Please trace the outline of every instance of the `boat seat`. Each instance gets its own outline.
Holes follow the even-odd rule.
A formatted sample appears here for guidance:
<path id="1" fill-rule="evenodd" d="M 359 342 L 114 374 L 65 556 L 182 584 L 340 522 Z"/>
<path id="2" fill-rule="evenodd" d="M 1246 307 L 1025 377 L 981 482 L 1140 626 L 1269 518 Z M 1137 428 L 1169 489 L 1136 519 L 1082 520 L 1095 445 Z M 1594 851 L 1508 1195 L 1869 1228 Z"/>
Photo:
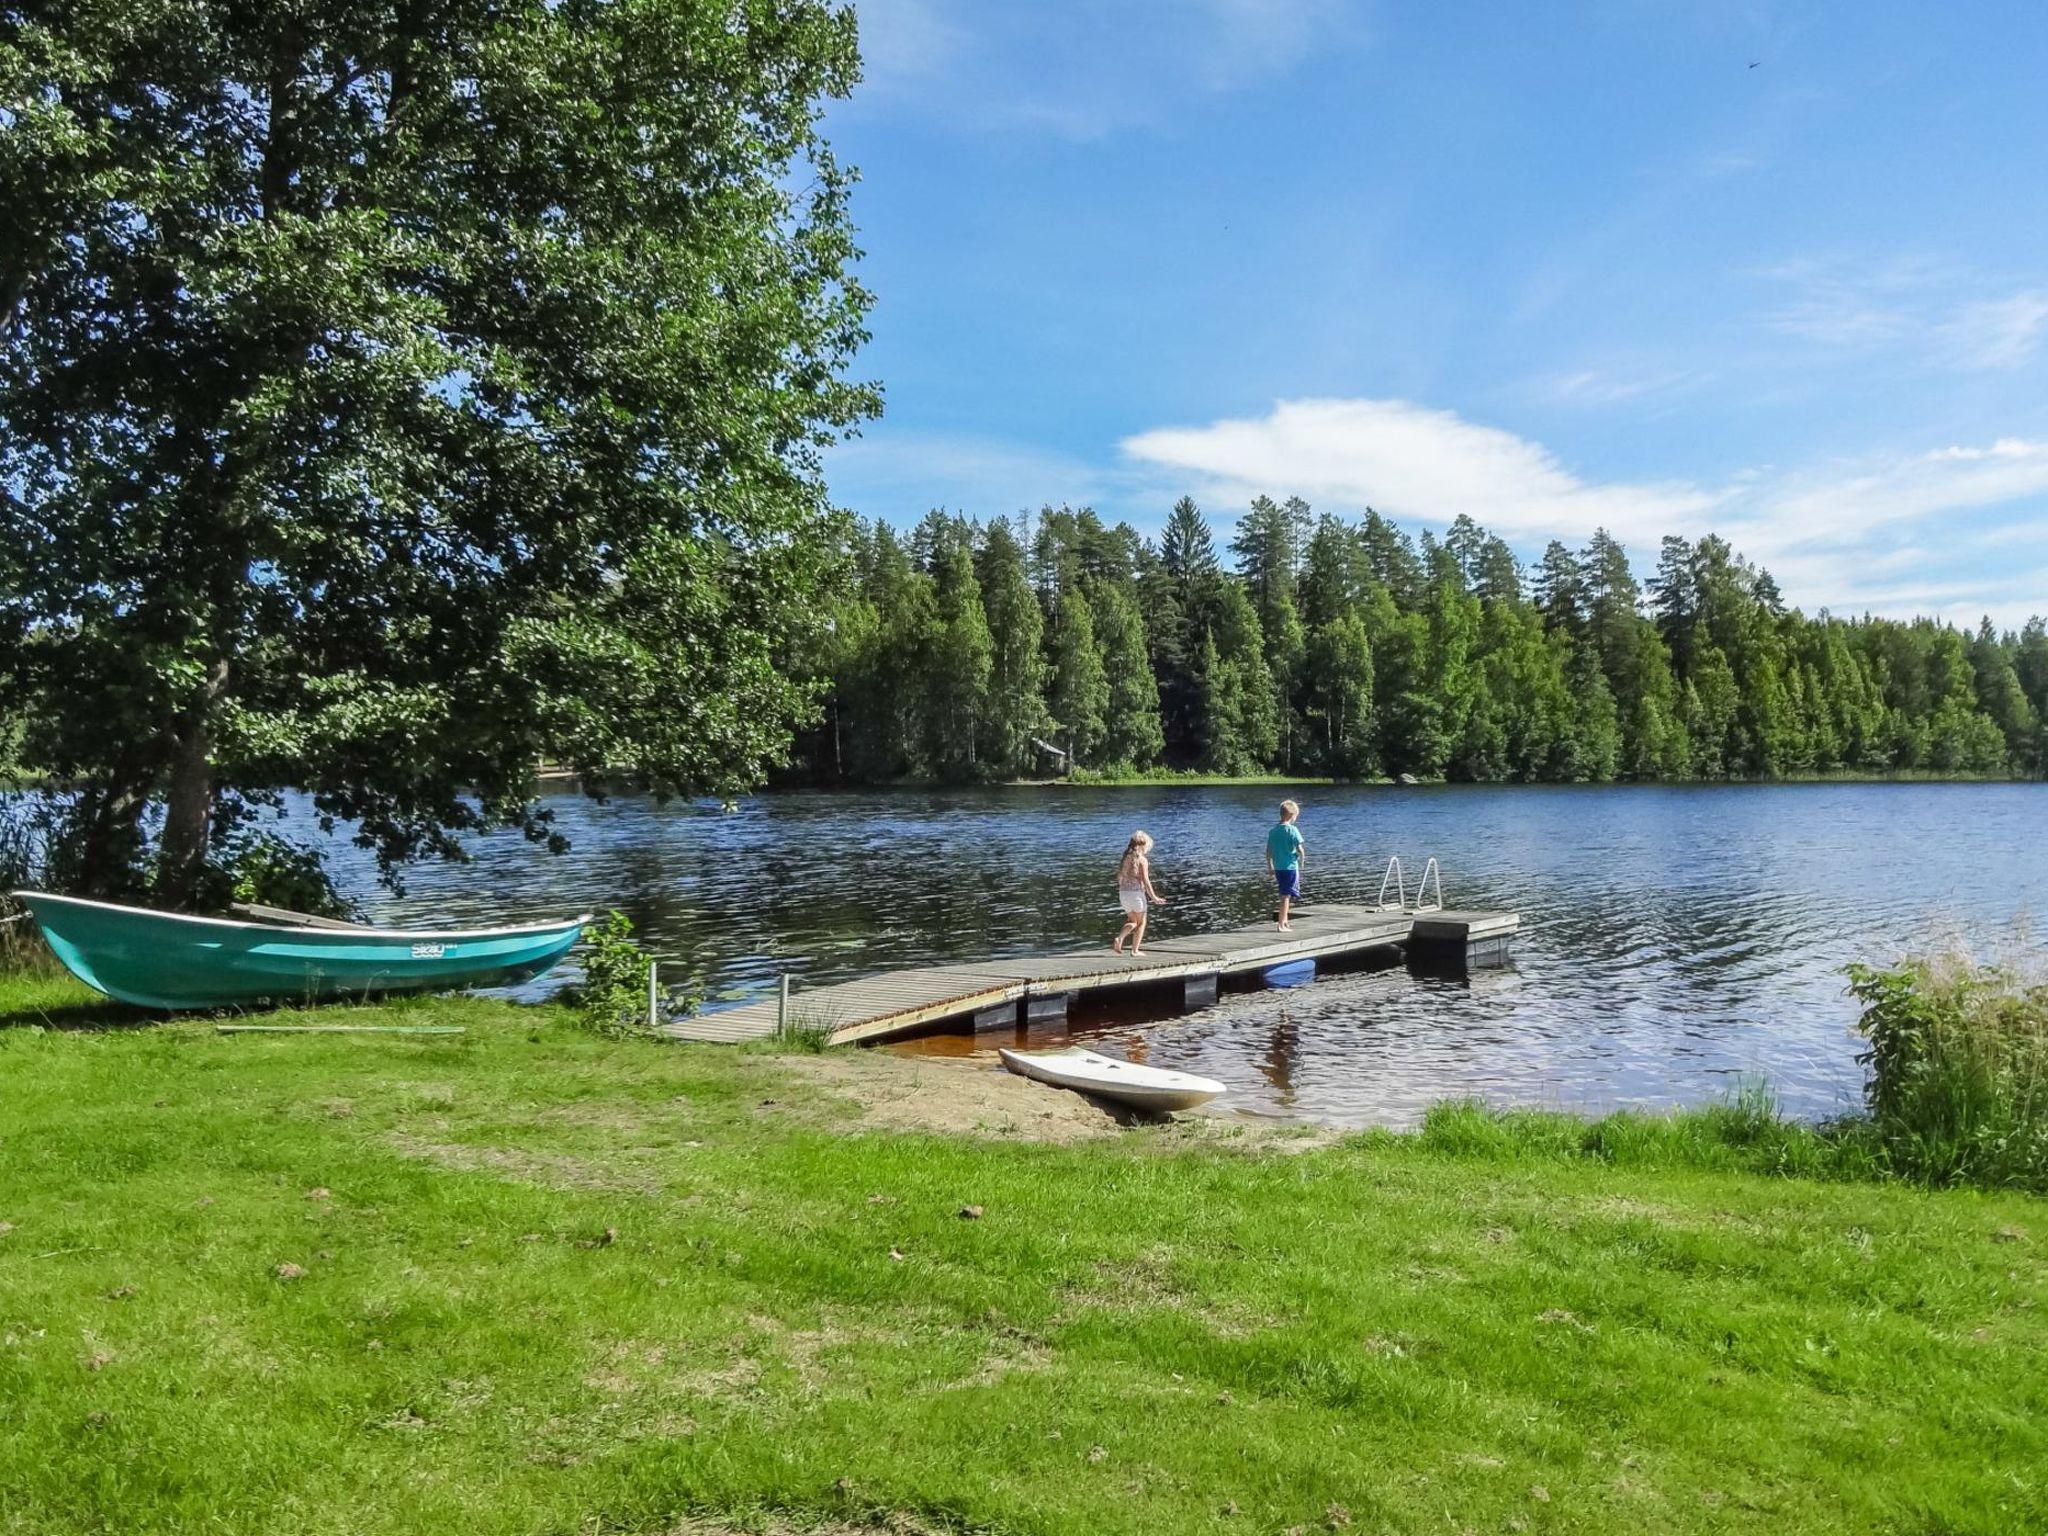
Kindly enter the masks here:
<path id="1" fill-rule="evenodd" d="M 260 904 L 235 902 L 230 904 L 230 912 L 246 920 L 277 926 L 342 930 L 365 930 L 369 926 L 332 918 L 307 914 Z"/>

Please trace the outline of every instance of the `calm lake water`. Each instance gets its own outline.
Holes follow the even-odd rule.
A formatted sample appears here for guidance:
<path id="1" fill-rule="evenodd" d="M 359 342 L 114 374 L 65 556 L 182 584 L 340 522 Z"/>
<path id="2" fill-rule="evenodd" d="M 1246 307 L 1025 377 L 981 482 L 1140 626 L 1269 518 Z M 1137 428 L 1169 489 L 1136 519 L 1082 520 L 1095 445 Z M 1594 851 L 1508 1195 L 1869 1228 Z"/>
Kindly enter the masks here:
<path id="1" fill-rule="evenodd" d="M 1443 1096 L 1588 1110 L 1699 1103 L 1761 1074 L 1789 1112 L 1818 1117 L 1855 1106 L 1863 1084 L 1842 966 L 1958 938 L 1992 946 L 2048 896 L 2048 785 L 1833 784 L 1693 787 L 1367 787 L 1301 790 L 1310 898 L 1372 900 L 1390 853 L 1412 870 L 1438 856 L 1450 905 L 1519 910 L 1525 923 L 1512 966 L 1461 982 L 1413 978 L 1403 970 L 1326 979 L 1307 989 L 1228 996 L 1215 1008 L 1178 1019 L 1079 1026 L 1095 1049 L 1223 1078 L 1239 1110 L 1349 1125 L 1406 1123 Z M 535 918 L 586 908 L 623 907 L 663 959 L 696 971 L 715 999 L 741 1001 L 769 992 L 785 968 L 802 987 L 898 966 L 1014 954 L 1107 941 L 1116 924 L 1113 864 L 1133 827 L 1155 834 L 1155 882 L 1171 904 L 1156 915 L 1155 935 L 1251 921 L 1271 913 L 1261 842 L 1281 790 L 1194 787 L 873 792 L 760 796 L 729 813 L 711 805 L 552 797 L 574 851 L 554 859 L 515 836 L 480 840 L 472 865 L 417 868 L 402 899 L 380 892 L 359 853 L 339 853 L 344 882 L 380 920 Z"/>

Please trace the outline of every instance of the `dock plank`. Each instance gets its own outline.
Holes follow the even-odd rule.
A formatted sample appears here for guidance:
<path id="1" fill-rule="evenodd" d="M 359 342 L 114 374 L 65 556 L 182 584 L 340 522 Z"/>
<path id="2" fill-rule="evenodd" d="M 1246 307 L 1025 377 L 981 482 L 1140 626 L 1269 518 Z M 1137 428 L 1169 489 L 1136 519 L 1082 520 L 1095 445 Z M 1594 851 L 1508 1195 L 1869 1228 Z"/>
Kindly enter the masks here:
<path id="1" fill-rule="evenodd" d="M 1284 933 L 1268 922 L 1207 934 L 1178 934 L 1149 943 L 1143 955 L 1113 953 L 1107 946 L 1051 954 L 1003 957 L 939 966 L 907 968 L 791 992 L 788 1023 L 830 1029 L 833 1043 L 846 1043 L 914 1032 L 1032 997 L 1095 992 L 1193 978 L 1239 974 L 1290 960 L 1403 946 L 1425 924 L 1440 932 L 1454 920 L 1464 932 L 1513 933 L 1517 920 L 1513 913 L 1414 914 L 1356 904 L 1318 904 L 1297 914 L 1290 930 Z M 773 1036 L 778 1024 L 779 1001 L 770 999 L 700 1014 L 660 1026 L 661 1033 L 680 1040 L 731 1044 Z"/>

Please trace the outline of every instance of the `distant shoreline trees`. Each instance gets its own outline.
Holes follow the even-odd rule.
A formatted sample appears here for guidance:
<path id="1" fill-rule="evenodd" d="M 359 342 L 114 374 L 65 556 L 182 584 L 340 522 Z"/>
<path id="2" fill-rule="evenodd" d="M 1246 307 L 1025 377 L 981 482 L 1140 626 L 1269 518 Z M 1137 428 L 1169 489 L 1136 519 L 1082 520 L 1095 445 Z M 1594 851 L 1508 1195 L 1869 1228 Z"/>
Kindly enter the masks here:
<path id="1" fill-rule="evenodd" d="M 1663 539 L 1654 576 L 1639 584 L 1623 545 L 1601 530 L 1579 551 L 1553 541 L 1528 573 L 1505 543 L 1465 517 L 1415 540 L 1373 511 L 1353 521 L 1260 497 L 1239 521 L 1226 569 L 1202 511 L 1182 497 L 1155 543 L 1082 507 L 983 524 L 935 511 L 905 538 L 877 523 L 855 530 L 850 581 L 832 616 L 834 639 L 809 677 L 823 697 L 823 725 L 799 738 L 786 781 L 872 783 L 909 779 L 965 782 L 1051 775 L 1071 764 L 1106 773 L 1167 768 L 1230 774 L 1285 772 L 1355 778 L 1400 774 L 1478 782 L 1765 778 L 1855 772 L 2037 777 L 2048 769 L 2048 627 L 2037 617 L 2018 632 L 1791 610 L 1772 579 L 1717 537 Z"/>

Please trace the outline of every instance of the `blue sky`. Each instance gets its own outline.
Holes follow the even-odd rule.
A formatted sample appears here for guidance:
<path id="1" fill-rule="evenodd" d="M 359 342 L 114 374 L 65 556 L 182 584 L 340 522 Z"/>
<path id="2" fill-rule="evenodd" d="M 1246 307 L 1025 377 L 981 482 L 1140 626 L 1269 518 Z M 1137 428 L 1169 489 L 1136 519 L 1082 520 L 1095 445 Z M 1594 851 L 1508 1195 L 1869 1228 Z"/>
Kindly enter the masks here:
<path id="1" fill-rule="evenodd" d="M 1725 532 L 1805 607 L 2018 622 L 2048 598 L 2048 4 L 1457 3 L 1321 0 L 859 0 L 868 80 L 828 121 L 838 151 L 864 173 L 854 204 L 877 303 L 863 369 L 886 387 L 886 415 L 829 460 L 834 498 L 865 514 L 907 524 L 935 505 L 985 518 L 1064 499 L 1155 531 L 1175 495 L 1192 492 L 1220 526 L 1260 491 L 1350 513 L 1370 503 L 1416 530 L 1468 511 L 1527 553 L 1608 525 L 1648 568 L 1661 533 Z"/>

